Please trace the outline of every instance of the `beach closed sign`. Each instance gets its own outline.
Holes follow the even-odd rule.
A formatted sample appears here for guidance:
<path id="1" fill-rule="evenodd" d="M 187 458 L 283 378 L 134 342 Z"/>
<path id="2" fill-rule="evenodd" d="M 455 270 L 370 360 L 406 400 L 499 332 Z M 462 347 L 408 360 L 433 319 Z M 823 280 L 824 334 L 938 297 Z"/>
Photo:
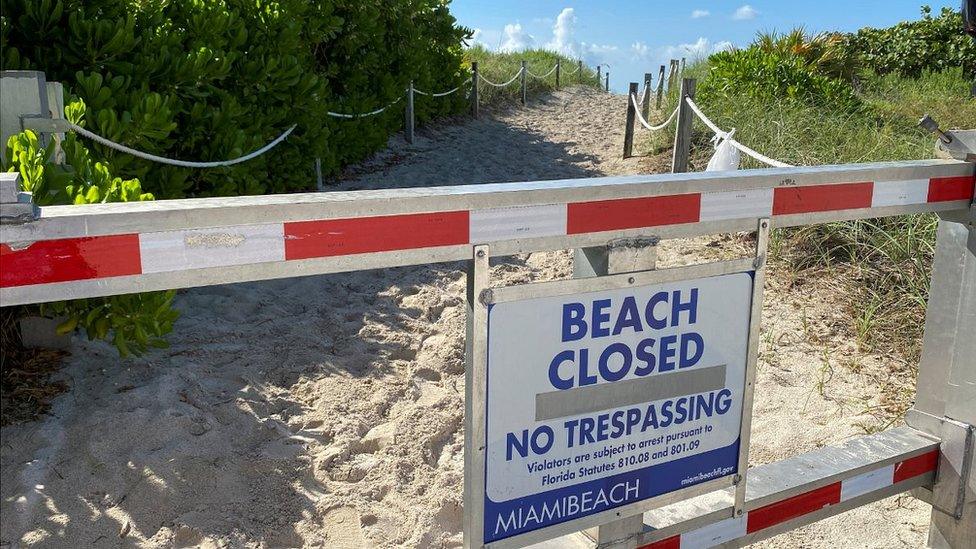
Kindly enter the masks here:
<path id="1" fill-rule="evenodd" d="M 574 520 L 737 473 L 754 274 L 739 273 L 654 285 L 521 299 L 493 304 L 488 312 L 483 539 L 488 543 Z"/>

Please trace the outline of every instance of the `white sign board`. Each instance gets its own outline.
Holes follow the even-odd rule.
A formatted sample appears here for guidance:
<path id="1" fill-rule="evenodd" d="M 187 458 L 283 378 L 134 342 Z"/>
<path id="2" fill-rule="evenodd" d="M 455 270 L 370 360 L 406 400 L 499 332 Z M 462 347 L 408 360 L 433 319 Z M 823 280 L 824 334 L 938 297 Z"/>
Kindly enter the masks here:
<path id="1" fill-rule="evenodd" d="M 493 304 L 488 312 L 487 386 L 483 539 L 486 544 L 605 511 L 737 473 L 754 273 L 739 273 L 656 285 L 533 298 Z"/>

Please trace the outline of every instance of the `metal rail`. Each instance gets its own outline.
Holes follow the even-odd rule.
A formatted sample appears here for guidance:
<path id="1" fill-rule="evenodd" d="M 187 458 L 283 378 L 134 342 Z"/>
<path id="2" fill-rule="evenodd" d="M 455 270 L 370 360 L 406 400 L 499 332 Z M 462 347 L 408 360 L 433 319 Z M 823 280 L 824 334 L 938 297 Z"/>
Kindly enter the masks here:
<path id="1" fill-rule="evenodd" d="M 719 546 L 724 547 L 741 547 L 887 497 L 933 484 L 938 468 L 940 440 L 908 427 L 899 428 L 853 439 L 836 446 L 829 446 L 783 460 L 749 469 L 750 480 L 746 490 L 745 513 L 734 515 L 732 490 L 709 494 L 655 509 L 643 514 L 644 531 L 628 540 L 620 540 L 619 546 L 637 546 L 641 549 L 676 549 Z M 580 533 L 549 540 L 530 546 L 535 549 L 562 548 L 593 548 L 593 542 Z"/>
<path id="2" fill-rule="evenodd" d="M 923 212 L 942 212 L 969 208 L 974 192 L 974 165 L 953 159 L 754 170 L 725 173 L 666 174 L 478 185 L 44 207 L 36 221 L 0 227 L 0 306 L 149 291 L 470 259 L 473 244 L 491 244 L 495 255 L 602 245 L 612 238 L 647 235 L 670 238 L 753 230 L 760 218 L 771 217 L 774 228 Z"/>

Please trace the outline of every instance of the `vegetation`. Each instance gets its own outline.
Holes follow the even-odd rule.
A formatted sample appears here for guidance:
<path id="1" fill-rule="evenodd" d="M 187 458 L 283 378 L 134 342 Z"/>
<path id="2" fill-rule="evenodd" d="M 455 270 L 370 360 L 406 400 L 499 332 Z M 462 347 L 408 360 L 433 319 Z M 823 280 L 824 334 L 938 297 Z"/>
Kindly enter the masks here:
<path id="1" fill-rule="evenodd" d="M 279 0 L 271 4 L 251 0 L 189 1 L 134 4 L 126 0 L 0 0 L 1 68 L 42 70 L 49 80 L 65 83 L 69 104 L 66 117 L 110 139 L 162 156 L 198 160 L 222 160 L 255 150 L 295 122 L 298 129 L 272 153 L 233 167 L 193 170 L 155 164 L 95 144 L 90 151 L 70 133 L 64 143 L 64 164 L 52 159 L 53 149 L 41 147 L 33 132 L 22 133 L 10 139 L 7 170 L 17 170 L 38 204 L 75 204 L 308 190 L 314 181 L 313 160 L 318 156 L 327 175 L 376 151 L 402 126 L 402 105 L 377 116 L 355 120 L 329 118 L 325 112 L 367 112 L 400 98 L 410 79 L 419 90 L 437 92 L 461 86 L 461 93 L 439 98 L 415 96 L 415 115 L 418 122 L 467 111 L 471 61 L 480 61 L 482 74 L 494 81 L 508 80 L 525 57 L 531 71 L 544 75 L 559 57 L 564 67 L 575 70 L 576 62 L 549 52 L 534 51 L 523 54 L 495 54 L 479 48 L 464 50 L 461 45 L 471 32 L 457 25 L 443 0 L 409 0 L 383 5 L 341 0 Z M 163 346 L 177 314 L 172 308 L 173 291 L 48 304 L 40 309 L 41 314 L 67 317 L 60 330 L 84 329 L 90 338 L 111 339 L 121 354 L 140 353 L 151 346 Z M 482 85 L 483 103 L 516 98 L 518 85 L 499 90 Z M 528 78 L 529 94 L 554 88 L 555 75 L 542 79 Z"/>
<path id="2" fill-rule="evenodd" d="M 527 70 L 536 75 L 541 76 L 547 74 L 559 61 L 561 72 L 560 85 L 564 86 L 581 83 L 598 86 L 595 71 L 584 65 L 580 73 L 578 61 L 551 51 L 539 49 L 523 51 L 515 53 L 501 53 L 488 50 L 479 45 L 465 50 L 465 66 L 470 69 L 471 62 L 478 62 L 480 75 L 494 83 L 499 84 L 505 83 L 515 75 L 520 68 L 522 60 L 526 61 Z M 488 85 L 482 82 L 479 87 L 479 99 L 484 104 L 518 100 L 520 96 L 520 87 L 517 81 L 511 85 L 501 88 Z M 531 95 L 555 90 L 555 72 L 544 78 L 537 78 L 527 75 L 526 81 L 527 93 Z"/>
<path id="3" fill-rule="evenodd" d="M 83 204 L 153 200 L 153 194 L 143 192 L 139 179 L 123 179 L 115 175 L 108 163 L 94 161 L 89 150 L 82 145 L 75 134 L 68 133 L 61 145 L 64 156 L 63 162 L 54 162 L 54 140 L 46 147 L 42 147 L 36 135 L 29 130 L 9 138 L 6 155 L 11 161 L 1 169 L 19 172 L 25 190 L 33 193 L 35 203 L 43 206 L 53 204 Z M 171 306 L 175 292 L 169 291 L 50 303 L 40 307 L 40 314 L 66 318 L 58 328 L 59 333 L 68 333 L 83 327 L 90 339 L 110 339 L 122 356 L 142 353 L 148 348 L 166 346 L 164 336 L 169 333 L 178 314 Z M 83 126 L 85 114 L 84 103 L 77 101 L 66 107 L 66 118 Z"/>
<path id="4" fill-rule="evenodd" d="M 470 32 L 457 24 L 443 0 L 404 0 L 378 3 L 353 0 L 239 0 L 144 2 L 125 0 L 0 0 L 0 43 L 3 69 L 41 70 L 87 104 L 90 111 L 89 129 L 110 139 L 162 156 L 194 160 L 222 160 L 256 150 L 297 122 L 299 128 L 273 153 L 237 166 L 205 170 L 190 170 L 151 163 L 96 145 L 93 150 L 125 178 L 137 178 L 158 198 L 253 194 L 311 189 L 314 184 L 313 161 L 321 157 L 323 171 L 331 174 L 385 146 L 388 136 L 402 127 L 402 109 L 359 120 L 332 120 L 325 112 L 367 112 L 401 97 L 411 79 L 419 89 L 440 91 L 462 85 L 468 76 L 461 63 L 461 42 Z M 468 106 L 461 93 L 435 101 L 417 100 L 417 121 L 460 112 Z"/>
<path id="5" fill-rule="evenodd" d="M 901 22 L 892 27 L 883 29 L 865 28 L 848 37 L 844 46 L 854 57 L 858 67 L 881 74 L 893 73 L 908 77 L 917 77 L 928 71 L 941 71 L 965 66 L 968 75 L 973 75 L 976 70 L 976 43 L 962 32 L 962 20 L 960 12 L 944 7 L 938 16 L 932 17 L 931 7 L 923 6 L 921 20 Z"/>
<path id="6" fill-rule="evenodd" d="M 769 156 L 796 165 L 808 165 L 932 158 L 935 138 L 917 126 L 918 119 L 928 112 L 945 127 L 976 128 L 976 101 L 970 97 L 972 81 L 969 72 L 976 62 L 976 50 L 971 39 L 963 35 L 959 14 L 946 10 L 937 19 L 924 7 L 922 21 L 900 23 L 889 29 L 865 29 L 853 35 L 826 34 L 809 36 L 799 29 L 784 35 L 761 34 L 749 48 L 715 55 L 689 68 L 688 74 L 698 78 L 698 103 L 721 128 L 736 129 L 736 139 Z M 772 250 L 796 276 L 830 269 L 849 284 L 850 327 L 864 351 L 900 357 L 910 366 L 918 359 L 937 220 L 933 215 L 913 215 L 885 219 L 836 223 L 775 232 Z M 698 124 L 693 147 L 692 169 L 703 170 L 711 154 L 710 131 Z M 907 404 L 912 395 L 899 395 L 892 412 L 897 415 Z M 763 167 L 744 155 L 744 167 Z M 905 375 L 915 375 L 911 366 Z"/>

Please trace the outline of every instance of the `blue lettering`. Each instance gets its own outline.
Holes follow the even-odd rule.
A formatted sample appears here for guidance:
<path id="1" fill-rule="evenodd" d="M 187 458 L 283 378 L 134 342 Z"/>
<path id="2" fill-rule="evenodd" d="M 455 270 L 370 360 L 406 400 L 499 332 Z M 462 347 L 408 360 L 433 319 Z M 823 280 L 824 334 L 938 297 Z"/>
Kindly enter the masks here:
<path id="1" fill-rule="evenodd" d="M 631 368 L 632 360 L 631 349 L 625 344 L 620 342 L 609 345 L 600 356 L 599 367 L 600 376 L 605 380 L 611 382 L 615 382 L 624 378 Z M 622 364 L 618 370 L 614 371 L 610 369 L 609 362 L 611 356 L 619 353 L 623 359 Z"/>
<path id="2" fill-rule="evenodd" d="M 587 327 L 584 317 L 585 313 L 585 308 L 582 303 L 575 302 L 569 303 L 563 305 L 562 337 L 562 342 L 575 341 L 581 339 L 586 335 Z"/>
<path id="3" fill-rule="evenodd" d="M 571 389 L 573 386 L 573 378 L 564 379 L 559 376 L 559 367 L 563 362 L 574 360 L 574 351 L 570 350 L 564 350 L 556 355 L 551 362 L 549 368 L 549 380 L 553 387 L 562 390 Z"/>
<path id="4" fill-rule="evenodd" d="M 631 328 L 636 332 L 641 332 L 643 329 L 640 319 L 639 312 L 634 296 L 627 296 L 623 301 L 621 309 L 619 313 L 611 335 L 619 335 L 624 328 Z"/>
<path id="5" fill-rule="evenodd" d="M 602 300 L 594 300 L 593 305 L 592 318 L 591 322 L 592 326 L 591 330 L 593 338 L 605 337 L 610 335 L 610 329 L 603 324 L 610 320 L 610 313 L 604 311 L 611 306 L 611 299 L 604 299 Z"/>
<path id="6" fill-rule="evenodd" d="M 679 368 L 685 368 L 693 366 L 699 361 L 702 356 L 704 349 L 704 343 L 701 335 L 695 332 L 682 334 L 680 350 Z M 693 355 L 689 355 L 689 346 L 693 342 L 695 350 Z"/>
<path id="7" fill-rule="evenodd" d="M 693 287 L 690 292 L 690 299 L 686 302 L 680 302 L 680 291 L 674 291 L 671 316 L 671 327 L 677 326 L 680 322 L 680 313 L 684 311 L 688 312 L 688 324 L 695 324 L 697 317 L 698 289 Z"/>

